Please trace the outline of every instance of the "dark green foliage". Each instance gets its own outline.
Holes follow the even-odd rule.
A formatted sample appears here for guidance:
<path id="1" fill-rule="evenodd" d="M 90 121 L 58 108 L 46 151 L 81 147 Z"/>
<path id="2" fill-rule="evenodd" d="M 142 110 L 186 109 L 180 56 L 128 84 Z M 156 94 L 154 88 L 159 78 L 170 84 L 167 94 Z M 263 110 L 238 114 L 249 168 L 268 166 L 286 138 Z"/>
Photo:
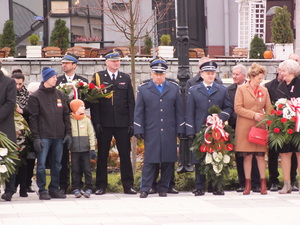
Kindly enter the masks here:
<path id="1" fill-rule="evenodd" d="M 66 21 L 62 20 L 63 19 L 59 19 L 55 21 L 55 25 L 50 38 L 50 45 L 53 46 L 59 47 L 62 50 L 64 50 L 68 48 L 69 46 L 69 28 L 66 27 Z"/>
<path id="2" fill-rule="evenodd" d="M 256 34 L 252 40 L 250 45 L 250 49 L 249 58 L 252 59 L 264 59 L 263 54 L 267 49 L 266 45 L 264 43 L 263 39 L 261 38 Z"/>
<path id="3" fill-rule="evenodd" d="M 147 35 L 144 40 L 144 46 L 145 54 L 151 54 L 152 45 L 153 45 L 151 37 L 147 34 Z"/>
<path id="4" fill-rule="evenodd" d="M 14 31 L 13 22 L 12 20 L 7 20 L 4 25 L 3 32 L 1 36 L 0 44 L 0 48 L 6 47 L 10 47 L 11 48 L 10 55 L 14 55 L 15 53 L 15 35 Z"/>
<path id="5" fill-rule="evenodd" d="M 288 11 L 286 6 L 283 6 L 283 8 L 279 7 L 277 7 L 275 11 L 275 15 L 273 17 L 271 24 L 271 29 L 272 35 L 271 40 L 273 43 L 280 44 L 289 43 L 293 43 L 294 39 L 294 36 L 293 31 L 291 27 L 291 15 Z"/>

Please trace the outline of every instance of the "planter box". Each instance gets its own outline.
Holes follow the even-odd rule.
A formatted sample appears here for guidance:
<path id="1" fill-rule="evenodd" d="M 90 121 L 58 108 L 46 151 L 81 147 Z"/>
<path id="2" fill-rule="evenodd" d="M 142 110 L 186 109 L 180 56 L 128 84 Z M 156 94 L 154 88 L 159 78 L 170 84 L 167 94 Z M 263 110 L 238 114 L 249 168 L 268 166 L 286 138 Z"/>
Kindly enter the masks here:
<path id="1" fill-rule="evenodd" d="M 160 56 L 164 58 L 173 58 L 174 56 L 174 46 L 158 46 L 158 56 Z"/>
<path id="2" fill-rule="evenodd" d="M 288 59 L 289 55 L 294 52 L 293 45 L 293 43 L 289 43 L 285 44 L 275 44 L 273 48 L 273 52 L 275 60 L 276 59 L 283 60 Z"/>
<path id="3" fill-rule="evenodd" d="M 86 43 L 80 42 L 82 43 L 74 43 L 74 46 L 87 47 L 96 48 L 100 48 L 100 43 Z"/>
<path id="4" fill-rule="evenodd" d="M 42 56 L 42 46 L 26 46 L 26 57 L 29 58 L 41 58 Z"/>

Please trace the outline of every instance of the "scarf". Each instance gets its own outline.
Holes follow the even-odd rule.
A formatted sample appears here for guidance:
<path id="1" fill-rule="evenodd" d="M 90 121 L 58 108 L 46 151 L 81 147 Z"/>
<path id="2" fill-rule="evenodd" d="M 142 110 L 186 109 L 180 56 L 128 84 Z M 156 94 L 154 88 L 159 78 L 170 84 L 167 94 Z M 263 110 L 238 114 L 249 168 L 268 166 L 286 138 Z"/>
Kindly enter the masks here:
<path id="1" fill-rule="evenodd" d="M 72 112 L 71 115 L 74 119 L 78 120 L 82 120 L 84 118 L 85 114 L 76 115 L 76 114 Z"/>
<path id="2" fill-rule="evenodd" d="M 29 96 L 29 92 L 24 85 L 20 90 L 17 90 L 17 97 L 16 101 L 20 108 L 24 109 L 27 105 Z"/>

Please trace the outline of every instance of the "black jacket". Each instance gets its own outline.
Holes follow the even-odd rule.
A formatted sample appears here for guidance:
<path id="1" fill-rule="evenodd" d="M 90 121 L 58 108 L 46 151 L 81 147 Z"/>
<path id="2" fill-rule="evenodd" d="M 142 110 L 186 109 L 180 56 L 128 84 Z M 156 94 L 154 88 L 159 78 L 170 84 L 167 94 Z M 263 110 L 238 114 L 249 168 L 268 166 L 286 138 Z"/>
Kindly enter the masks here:
<path id="1" fill-rule="evenodd" d="M 198 72 L 195 77 L 193 77 L 187 80 L 186 86 L 185 89 L 187 95 L 189 88 L 193 86 L 202 82 L 203 80 L 203 79 L 200 74 L 200 72 Z M 222 80 L 218 77 L 216 75 L 215 82 L 219 84 L 223 84 Z"/>
<path id="2" fill-rule="evenodd" d="M 275 79 L 274 79 L 269 82 L 265 84 L 265 86 L 268 90 L 270 97 L 270 101 L 271 99 L 272 104 L 276 104 L 274 103 L 278 100 L 277 93 L 277 88 L 280 83 L 279 82 L 276 77 Z"/>
<path id="3" fill-rule="evenodd" d="M 295 77 L 288 86 L 285 81 L 281 83 L 278 85 L 276 95 L 277 99 L 281 98 L 285 98 L 290 99 L 294 97 L 296 97 L 294 98 L 300 97 L 300 77 Z"/>
<path id="4" fill-rule="evenodd" d="M 234 101 L 237 88 L 237 84 L 233 83 L 235 84 L 231 84 L 227 89 L 227 90 L 229 97 L 231 103 L 234 108 Z M 236 122 L 237 116 L 236 114 L 233 109 L 233 112 L 228 120 L 228 123 L 234 130 L 236 126 Z"/>
<path id="5" fill-rule="evenodd" d="M 108 70 L 98 72 L 100 79 L 100 84 L 104 84 L 106 86 L 112 85 L 112 87 L 108 88 L 107 91 L 114 91 L 113 97 L 109 98 L 103 98 L 99 99 L 99 103 L 91 104 L 91 116 L 93 124 L 99 123 L 104 127 L 124 127 L 133 126 L 133 117 L 135 104 L 133 88 L 130 76 L 126 74 L 119 71 L 114 85 L 107 71 Z M 95 73 L 92 78 L 92 83 L 96 84 L 95 77 Z"/>
<path id="6" fill-rule="evenodd" d="M 70 122 L 69 109 L 66 100 L 66 95 L 55 87 L 51 88 L 45 88 L 43 81 L 38 90 L 30 95 L 28 102 L 28 107 L 30 114 L 30 127 L 32 134 L 35 139 L 38 138 L 56 139 L 63 138 L 68 134 L 71 135 L 71 127 Z"/>

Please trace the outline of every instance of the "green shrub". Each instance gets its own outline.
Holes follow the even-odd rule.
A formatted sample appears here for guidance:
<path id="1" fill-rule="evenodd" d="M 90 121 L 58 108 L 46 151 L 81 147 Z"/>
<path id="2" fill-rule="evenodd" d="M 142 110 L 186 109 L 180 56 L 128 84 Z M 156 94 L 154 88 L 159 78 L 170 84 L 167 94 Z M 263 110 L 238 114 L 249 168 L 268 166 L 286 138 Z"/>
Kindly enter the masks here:
<path id="1" fill-rule="evenodd" d="M 69 46 L 69 28 L 66 27 L 66 21 L 62 20 L 63 19 L 59 19 L 55 21 L 55 25 L 53 30 L 52 31 L 50 39 L 50 45 L 53 46 L 59 47 L 62 50 L 66 50 Z"/>
<path id="2" fill-rule="evenodd" d="M 1 36 L 0 47 L 1 48 L 5 47 L 9 47 L 11 48 L 10 55 L 14 55 L 15 53 L 15 34 L 13 25 L 13 21 L 11 20 L 7 20 L 4 25 L 3 32 Z"/>
<path id="3" fill-rule="evenodd" d="M 252 40 L 250 45 L 250 49 L 249 58 L 252 59 L 264 59 L 263 54 L 266 50 L 267 48 L 262 38 L 258 37 L 257 33 Z"/>
<path id="4" fill-rule="evenodd" d="M 163 46 L 169 46 L 171 42 L 171 38 L 169 34 L 165 34 L 161 36 L 160 39 L 160 45 Z"/>
<path id="5" fill-rule="evenodd" d="M 40 39 L 38 35 L 36 34 L 31 34 L 28 38 L 29 43 L 34 46 L 34 45 L 38 45 Z"/>
<path id="6" fill-rule="evenodd" d="M 153 45 L 151 37 L 147 34 L 147 35 L 144 40 L 144 46 L 145 54 L 151 54 L 152 45 Z"/>

